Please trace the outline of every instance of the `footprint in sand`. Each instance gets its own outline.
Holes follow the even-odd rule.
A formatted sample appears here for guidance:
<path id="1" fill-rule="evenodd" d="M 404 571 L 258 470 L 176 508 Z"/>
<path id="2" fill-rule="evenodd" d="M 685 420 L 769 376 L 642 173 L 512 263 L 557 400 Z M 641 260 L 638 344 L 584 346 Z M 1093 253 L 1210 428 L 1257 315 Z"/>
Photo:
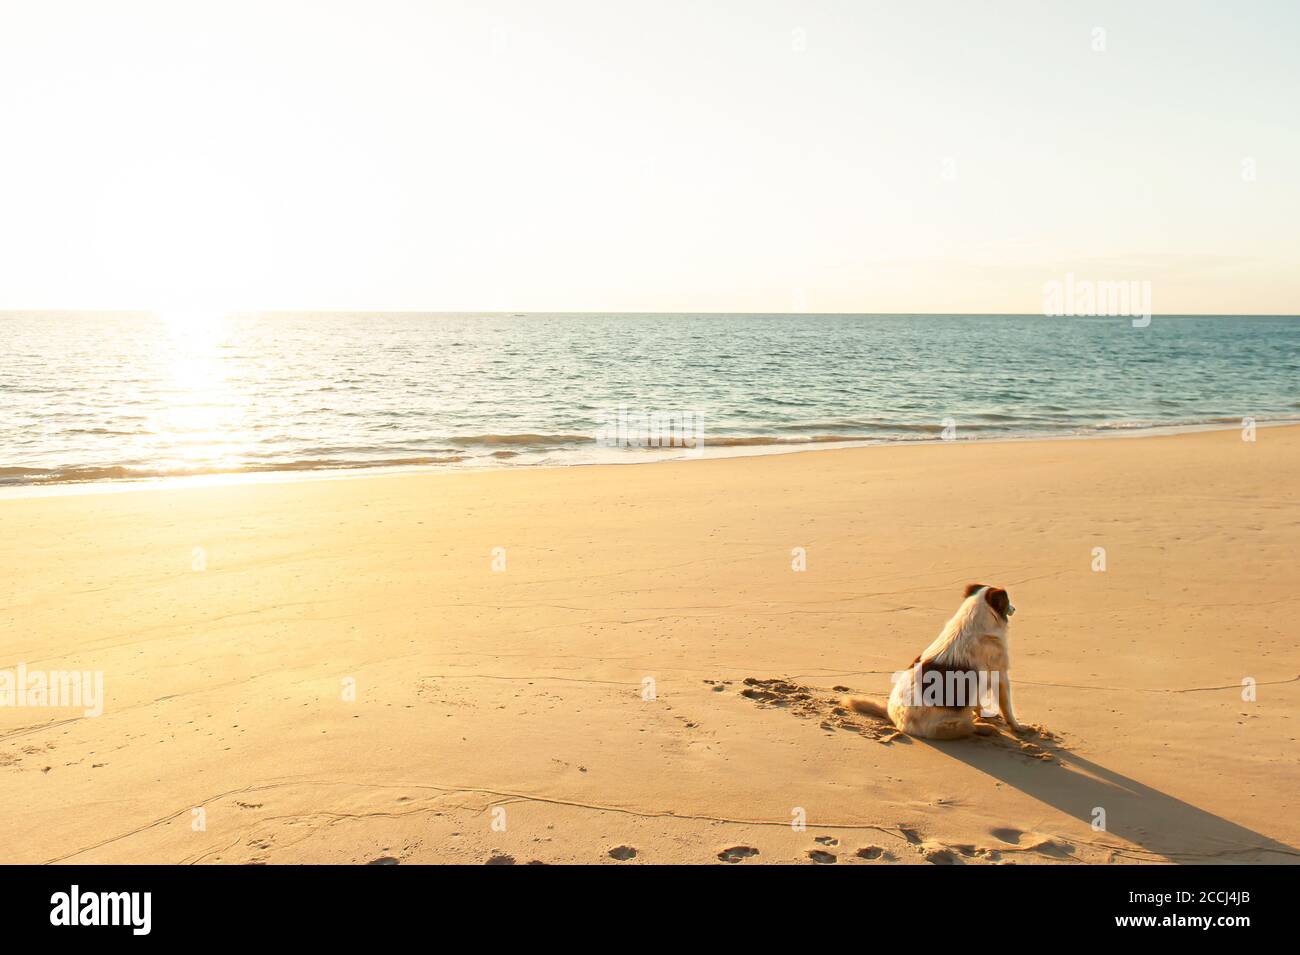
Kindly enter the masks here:
<path id="1" fill-rule="evenodd" d="M 1027 846 L 1028 850 L 1057 858 L 1067 858 L 1073 855 L 1075 851 L 1075 846 L 1050 838 L 1045 838 L 1040 841 Z"/>
<path id="2" fill-rule="evenodd" d="M 1054 755 L 1034 743 L 1026 741 L 1020 743 L 1019 750 L 1022 754 L 1041 760 L 1050 761 L 1055 759 Z"/>
<path id="3" fill-rule="evenodd" d="M 926 862 L 937 865 L 956 865 L 961 863 L 958 857 L 952 850 L 945 847 L 936 846 L 923 851 L 923 857 Z"/>
<path id="4" fill-rule="evenodd" d="M 824 695 L 824 691 L 779 678 L 761 679 L 747 676 L 743 682 L 744 686 L 740 691 L 741 695 L 753 701 L 761 708 L 781 707 L 799 718 L 817 719 L 820 728 L 829 732 L 844 730 L 884 743 L 908 740 L 895 731 L 891 724 L 875 720 L 863 720 L 841 705 L 843 688 L 838 687 L 833 690 L 834 696 Z"/>
<path id="5" fill-rule="evenodd" d="M 807 854 L 810 859 L 815 863 L 820 864 L 833 864 L 837 862 L 837 857 L 830 853 L 820 850 L 809 850 Z"/>
<path id="6" fill-rule="evenodd" d="M 754 701 L 784 706 L 794 703 L 807 703 L 812 700 L 812 695 L 808 688 L 777 678 L 763 680 L 751 677 L 744 680 L 745 688 L 741 691 L 742 695 Z"/>
<path id="7" fill-rule="evenodd" d="M 863 847 L 858 849 L 856 853 L 857 857 L 868 860 L 873 860 L 880 859 L 886 861 L 894 861 L 896 857 L 891 853 L 876 845 Z"/>
<path id="8" fill-rule="evenodd" d="M 916 850 L 926 862 L 936 865 L 963 865 L 966 859 L 993 861 L 998 858 L 998 851 L 970 844 L 950 844 L 926 839 L 918 830 L 907 827 L 898 827 L 898 831 Z M 874 849 L 878 853 L 883 851 L 876 847 L 859 850 L 859 855 L 865 858 L 874 858 L 875 856 L 865 854 Z M 1015 830 L 994 830 L 1009 834 Z"/>
<path id="9" fill-rule="evenodd" d="M 1030 833 L 1011 827 L 1000 827 L 989 830 L 991 835 L 1006 844 L 1019 847 L 1019 851 L 1030 851 L 1057 858 L 1068 858 L 1074 854 L 1076 848 L 1069 843 L 1036 833 Z M 998 850 L 986 850 L 991 855 Z"/>
<path id="10" fill-rule="evenodd" d="M 742 845 L 724 849 L 717 854 L 717 858 L 721 861 L 733 864 L 738 863 L 745 859 L 758 855 L 760 851 L 756 848 Z"/>
<path id="11" fill-rule="evenodd" d="M 631 846 L 622 845 L 613 848 L 608 851 L 608 855 L 612 858 L 619 861 L 626 861 L 637 857 L 637 850 Z"/>

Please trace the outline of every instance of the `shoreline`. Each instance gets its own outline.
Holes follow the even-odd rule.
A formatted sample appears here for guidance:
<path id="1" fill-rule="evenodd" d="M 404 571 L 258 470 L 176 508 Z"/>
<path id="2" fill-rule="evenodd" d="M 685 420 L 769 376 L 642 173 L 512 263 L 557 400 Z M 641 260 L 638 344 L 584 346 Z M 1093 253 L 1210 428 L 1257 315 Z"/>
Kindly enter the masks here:
<path id="1" fill-rule="evenodd" d="M 327 480 L 347 480 L 409 474 L 442 474 L 616 466 L 634 466 L 705 460 L 720 460 L 866 448 L 1085 441 L 1118 438 L 1142 438 L 1241 430 L 1242 424 L 1196 422 L 1184 424 L 1124 426 L 1064 434 L 1002 434 L 959 438 L 949 441 L 940 438 L 847 440 L 843 441 L 783 441 L 774 438 L 770 443 L 728 445 L 716 454 L 706 438 L 702 455 L 673 451 L 658 455 L 653 451 L 617 450 L 604 459 L 559 462 L 507 463 L 486 458 L 438 464 L 365 465 L 357 464 L 294 469 L 270 467 L 253 471 L 215 471 L 210 473 L 0 484 L 0 501 L 41 497 L 173 489 L 291 483 Z M 1255 420 L 1256 429 L 1300 426 L 1300 417 Z M 617 460 L 614 455 L 655 455 L 637 460 Z M 554 450 L 538 454 L 556 454 Z"/>

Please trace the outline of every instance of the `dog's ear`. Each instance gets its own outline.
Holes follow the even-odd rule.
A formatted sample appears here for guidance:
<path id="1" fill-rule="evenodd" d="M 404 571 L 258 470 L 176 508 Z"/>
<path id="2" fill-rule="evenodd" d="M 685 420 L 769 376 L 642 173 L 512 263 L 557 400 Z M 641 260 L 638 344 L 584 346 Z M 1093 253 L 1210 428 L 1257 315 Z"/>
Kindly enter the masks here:
<path id="1" fill-rule="evenodd" d="M 966 586 L 964 593 L 964 597 L 968 598 L 987 585 L 976 583 L 971 583 Z"/>
<path id="2" fill-rule="evenodd" d="M 991 587 L 985 594 L 985 599 L 1001 620 L 1006 620 L 1008 616 L 1008 610 L 1010 606 L 1009 594 L 1003 589 Z"/>

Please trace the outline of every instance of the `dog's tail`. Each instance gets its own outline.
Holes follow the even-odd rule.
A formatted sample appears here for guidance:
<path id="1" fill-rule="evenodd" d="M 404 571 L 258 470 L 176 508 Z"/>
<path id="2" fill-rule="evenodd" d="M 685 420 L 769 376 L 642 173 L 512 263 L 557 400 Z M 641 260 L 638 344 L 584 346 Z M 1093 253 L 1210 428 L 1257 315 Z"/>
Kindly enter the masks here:
<path id="1" fill-rule="evenodd" d="M 892 722 L 891 718 L 885 705 L 874 699 L 863 697 L 849 697 L 844 700 L 842 705 L 848 709 L 858 713 L 874 717 L 888 722 Z"/>

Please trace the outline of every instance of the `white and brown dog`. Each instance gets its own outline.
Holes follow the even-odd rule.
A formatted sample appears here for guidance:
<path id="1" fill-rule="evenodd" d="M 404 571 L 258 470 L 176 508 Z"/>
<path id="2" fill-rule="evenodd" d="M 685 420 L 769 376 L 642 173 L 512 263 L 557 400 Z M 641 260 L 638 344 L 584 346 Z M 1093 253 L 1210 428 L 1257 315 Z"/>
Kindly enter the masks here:
<path id="1" fill-rule="evenodd" d="M 996 692 L 999 708 L 1008 727 L 1018 734 L 1030 730 L 1017 721 L 1012 708 L 1007 639 L 1008 618 L 1015 612 L 1006 590 L 976 583 L 965 589 L 965 599 L 935 639 L 897 679 L 886 706 L 868 698 L 848 698 L 844 705 L 852 710 L 892 722 L 898 730 L 912 736 L 942 740 L 999 732 L 996 727 L 977 718 L 984 699 Z"/>

